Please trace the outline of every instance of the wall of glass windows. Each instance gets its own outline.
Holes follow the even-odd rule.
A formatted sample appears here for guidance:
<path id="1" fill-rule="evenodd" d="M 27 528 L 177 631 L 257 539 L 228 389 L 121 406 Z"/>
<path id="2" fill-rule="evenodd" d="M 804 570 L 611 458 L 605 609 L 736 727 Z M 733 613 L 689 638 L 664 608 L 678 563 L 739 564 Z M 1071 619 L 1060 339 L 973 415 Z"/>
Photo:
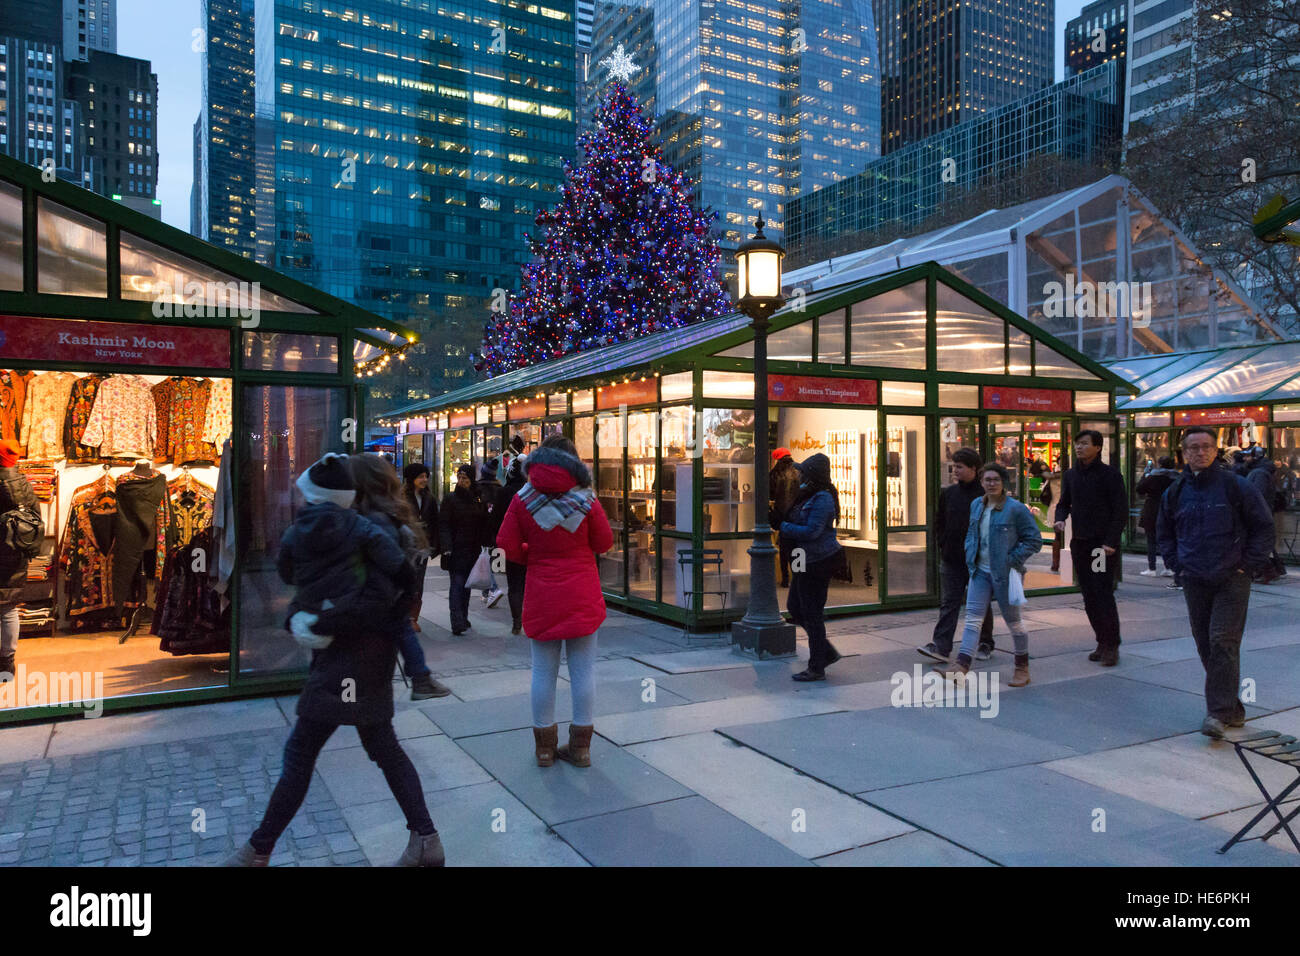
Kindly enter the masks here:
<path id="1" fill-rule="evenodd" d="M 1011 469 L 1017 494 L 1039 512 L 1045 548 L 1030 570 L 1031 589 L 1073 587 L 1068 548 L 1054 560 L 1043 492 L 1062 467 L 1061 451 L 1081 427 L 1098 426 L 1118 437 L 1110 395 L 1126 383 L 931 263 L 809 297 L 800 309 L 777 312 L 769 339 L 769 421 L 754 419 L 753 328 L 738 314 L 515 371 L 383 416 L 383 424 L 426 430 L 444 442 L 443 493 L 459 463 L 482 464 L 480 454 L 519 433 L 529 445 L 554 430 L 569 435 L 592 470 L 596 495 L 615 531 L 614 547 L 597 561 L 608 602 L 706 629 L 742 616 L 750 597 L 750 547 L 756 515 L 756 469 L 772 467 L 754 458 L 758 429 L 766 427 L 771 448 L 786 448 L 797 461 L 819 452 L 829 457 L 842 511 L 836 532 L 848 554 L 847 568 L 830 589 L 832 614 L 931 605 L 937 601 L 937 555 L 931 529 L 939 490 L 951 481 L 951 454 L 966 445 Z"/>

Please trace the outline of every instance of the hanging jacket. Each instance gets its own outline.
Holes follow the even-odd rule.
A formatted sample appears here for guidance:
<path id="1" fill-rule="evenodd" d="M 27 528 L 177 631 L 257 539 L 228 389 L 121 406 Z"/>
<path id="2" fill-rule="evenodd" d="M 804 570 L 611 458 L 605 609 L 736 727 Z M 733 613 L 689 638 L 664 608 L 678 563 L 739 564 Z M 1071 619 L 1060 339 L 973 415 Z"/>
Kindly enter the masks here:
<path id="1" fill-rule="evenodd" d="M 606 515 L 591 491 L 591 475 L 585 464 L 574 456 L 555 448 L 540 448 L 529 454 L 524 466 L 528 484 L 510 499 L 496 542 L 508 560 L 527 567 L 522 620 L 523 632 L 531 639 L 543 641 L 578 638 L 594 633 L 607 617 L 595 557 L 613 546 L 613 535 Z M 562 498 L 556 506 L 549 505 L 550 499 L 575 493 L 587 510 L 569 507 L 574 498 Z M 528 495 L 535 509 L 531 513 L 524 496 Z"/>
<path id="2" fill-rule="evenodd" d="M 0 545 L 0 604 L 12 604 L 20 600 L 26 580 L 29 561 L 22 553 Z M 29 508 L 40 514 L 40 504 L 29 482 L 16 467 L 0 468 L 0 515 L 21 506 Z"/>
<path id="3" fill-rule="evenodd" d="M 1030 510 L 1023 503 L 1007 495 L 1001 508 L 992 510 L 988 532 L 989 550 L 988 561 L 995 597 L 1001 607 L 1006 607 L 1008 602 L 1009 571 L 1013 568 L 1023 575 L 1025 571 L 1025 562 L 1042 548 L 1041 532 Z M 986 507 L 985 496 L 972 500 L 965 546 L 965 554 L 968 570 L 972 577 L 977 572 L 980 544 L 980 523 Z"/>
<path id="4" fill-rule="evenodd" d="M 1137 494 L 1146 495 L 1138 523 L 1149 535 L 1154 532 L 1161 499 L 1164 493 L 1177 477 L 1178 471 L 1173 469 L 1155 468 L 1141 479 L 1136 488 Z"/>

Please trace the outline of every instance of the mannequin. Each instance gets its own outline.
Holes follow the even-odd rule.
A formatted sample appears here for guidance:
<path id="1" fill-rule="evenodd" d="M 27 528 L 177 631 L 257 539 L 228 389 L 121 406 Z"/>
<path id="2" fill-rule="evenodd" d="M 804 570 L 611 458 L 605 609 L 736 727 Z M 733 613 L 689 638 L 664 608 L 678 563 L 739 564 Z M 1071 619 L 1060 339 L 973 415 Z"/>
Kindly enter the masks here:
<path id="1" fill-rule="evenodd" d="M 115 528 L 114 552 L 113 591 L 120 613 L 127 602 L 139 602 L 132 612 L 128 628 L 120 639 L 121 644 L 135 634 L 142 621 L 148 601 L 146 559 L 149 567 L 155 567 L 160 558 L 157 554 L 158 511 L 166 496 L 166 480 L 162 473 L 155 471 L 149 458 L 138 458 L 132 470 L 120 479 L 117 485 L 118 513 Z"/>

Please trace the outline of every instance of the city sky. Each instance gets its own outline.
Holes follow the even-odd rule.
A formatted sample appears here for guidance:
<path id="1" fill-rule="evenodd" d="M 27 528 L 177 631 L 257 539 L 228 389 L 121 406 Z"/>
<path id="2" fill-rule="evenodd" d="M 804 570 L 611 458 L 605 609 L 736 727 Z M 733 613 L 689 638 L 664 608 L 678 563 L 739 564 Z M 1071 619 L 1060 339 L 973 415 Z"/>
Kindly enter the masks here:
<path id="1" fill-rule="evenodd" d="M 150 60 L 159 82 L 158 131 L 159 182 L 157 195 L 161 201 L 164 222 L 188 231 L 190 190 L 193 179 L 192 128 L 200 108 L 201 80 L 201 53 L 196 51 L 194 31 L 201 27 L 199 0 L 183 0 L 182 4 L 162 0 L 118 0 L 118 53 Z M 1064 61 L 1062 32 L 1066 22 L 1078 14 L 1087 0 L 1056 0 L 1056 79 L 1063 79 Z"/>

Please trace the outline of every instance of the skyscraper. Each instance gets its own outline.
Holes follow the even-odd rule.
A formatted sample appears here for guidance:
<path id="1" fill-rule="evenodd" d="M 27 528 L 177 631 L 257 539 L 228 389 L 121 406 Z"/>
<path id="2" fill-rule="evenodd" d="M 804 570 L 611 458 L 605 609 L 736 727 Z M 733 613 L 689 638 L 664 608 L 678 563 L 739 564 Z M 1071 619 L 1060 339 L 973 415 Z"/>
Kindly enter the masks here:
<path id="1" fill-rule="evenodd" d="M 752 232 L 755 215 L 761 211 L 772 235 L 781 235 L 785 203 L 796 194 L 810 192 L 852 174 L 880 154 L 880 91 L 873 10 L 868 0 L 705 0 L 690 4 L 669 0 L 622 3 L 597 6 L 592 59 L 595 66 L 621 43 L 642 69 L 627 82 L 639 99 L 655 117 L 667 160 L 697 183 L 697 201 L 719 213 L 721 241 L 732 248 Z M 596 96 L 608 80 L 602 69 L 592 80 Z"/>
<path id="2" fill-rule="evenodd" d="M 353 303 L 422 330 L 435 329 L 446 310 L 482 302 L 479 330 L 495 289 L 513 290 L 528 252 L 524 238 L 538 209 L 551 204 L 574 146 L 575 30 L 572 5 L 511 7 L 483 0 L 447 9 L 426 0 L 355 0 L 345 9 L 295 0 L 258 0 L 254 11 L 257 241 L 268 241 L 272 266 Z M 380 408 L 387 400 L 424 396 L 428 373 L 395 383 L 399 395 L 374 395 Z M 456 356 L 456 364 L 468 368 L 468 356 Z M 423 344 L 443 339 L 436 331 Z"/>
<path id="3" fill-rule="evenodd" d="M 0 23 L 0 98 L 7 108 L 0 110 L 0 151 L 25 163 L 52 168 L 57 177 L 88 188 L 92 187 L 92 171 L 85 154 L 85 135 L 79 105 L 64 95 L 65 68 L 59 43 L 6 35 Z"/>
<path id="4" fill-rule="evenodd" d="M 1127 111 L 1125 134 L 1133 123 L 1166 123 L 1174 120 L 1191 106 L 1192 71 L 1188 69 L 1193 60 L 1193 30 L 1196 5 L 1190 0 L 1129 0 L 1131 23 Z"/>
<path id="5" fill-rule="evenodd" d="M 1054 78 L 1054 0 L 874 0 L 880 39 L 883 127 L 882 153 L 887 153 L 960 123 L 973 115 L 995 109 L 1051 84 Z"/>
<path id="6" fill-rule="evenodd" d="M 93 49 L 116 54 L 117 0 L 62 0 L 62 41 L 65 59 L 85 60 Z"/>
<path id="7" fill-rule="evenodd" d="M 200 131 L 195 135 L 197 192 L 192 208 L 198 217 L 190 223 L 193 234 L 249 258 L 259 258 L 256 237 L 254 149 L 254 0 L 201 0 L 201 20 L 204 25 L 202 50 Z"/>
<path id="8" fill-rule="evenodd" d="M 92 49 L 84 61 L 72 60 L 66 64 L 67 95 L 78 103 L 85 125 L 85 149 L 92 166 L 91 189 L 97 193 L 127 200 L 142 200 L 148 206 L 156 196 L 158 176 L 157 141 L 157 76 L 152 72 L 150 61 Z"/>

